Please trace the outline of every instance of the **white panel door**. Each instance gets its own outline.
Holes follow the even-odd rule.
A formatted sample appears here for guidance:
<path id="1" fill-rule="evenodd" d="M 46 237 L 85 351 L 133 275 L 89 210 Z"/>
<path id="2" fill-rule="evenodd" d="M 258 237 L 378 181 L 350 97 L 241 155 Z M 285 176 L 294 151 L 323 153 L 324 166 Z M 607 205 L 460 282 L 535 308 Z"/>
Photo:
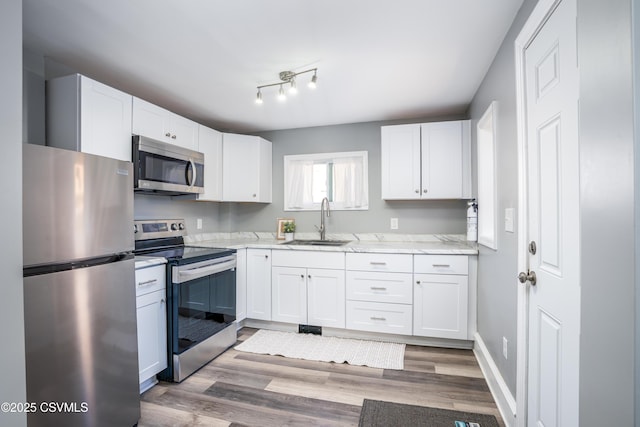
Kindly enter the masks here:
<path id="1" fill-rule="evenodd" d="M 271 250 L 265 249 L 254 249 L 248 248 L 246 257 L 247 265 L 246 273 L 247 287 L 247 318 L 263 320 L 271 320 L 271 288 Z"/>
<path id="2" fill-rule="evenodd" d="M 236 320 L 239 322 L 243 320 L 247 317 L 247 249 L 238 249 L 236 252 Z"/>
<path id="3" fill-rule="evenodd" d="M 81 120 L 80 139 L 83 152 L 117 159 L 125 161 L 131 161 L 131 134 L 132 96 L 123 92 L 82 76 L 81 81 Z"/>
<path id="4" fill-rule="evenodd" d="M 420 180 L 420 124 L 411 124 L 409 125 L 383 126 L 381 130 L 381 191 L 382 199 L 419 199 L 421 195 Z"/>
<path id="5" fill-rule="evenodd" d="M 165 142 L 169 142 L 170 134 L 168 130 L 169 125 L 168 120 L 168 111 L 139 98 L 133 97 L 132 124 L 132 134 L 141 135 L 157 140 Z"/>
<path id="6" fill-rule="evenodd" d="M 318 326 L 341 328 L 345 327 L 345 270 L 317 269 L 307 269 L 307 292 L 308 324 Z"/>
<path id="7" fill-rule="evenodd" d="M 171 134 L 169 143 L 188 149 L 196 151 L 198 150 L 198 123 L 178 115 L 174 113 L 170 113 L 169 123 L 169 127 Z"/>
<path id="8" fill-rule="evenodd" d="M 272 320 L 275 321 L 298 324 L 307 324 L 307 276 L 306 269 L 295 267 L 272 267 Z"/>
<path id="9" fill-rule="evenodd" d="M 421 125 L 421 133 L 422 147 L 421 151 L 422 159 L 422 198 L 433 199 L 449 199 L 462 197 L 463 179 L 462 121 L 457 121 L 430 123 Z"/>
<path id="10" fill-rule="evenodd" d="M 204 186 L 205 192 L 198 195 L 198 200 L 211 201 L 222 201 L 222 176 L 223 172 L 222 145 L 222 133 L 199 124 L 198 147 L 197 151 L 201 152 L 205 155 Z"/>
<path id="11" fill-rule="evenodd" d="M 413 334 L 419 336 L 435 337 L 455 339 L 467 339 L 468 293 L 468 276 L 459 275 L 414 274 L 415 283 L 414 294 L 413 321 Z"/>
<path id="12" fill-rule="evenodd" d="M 136 298 L 138 335 L 138 351 L 139 373 L 139 382 L 141 383 L 152 377 L 167 367 L 167 347 L 166 306 L 166 292 L 163 288 L 161 291 L 153 292 L 140 296 Z"/>
<path id="13" fill-rule="evenodd" d="M 246 202 L 253 202 L 258 201 L 260 186 L 260 156 L 259 141 L 258 137 L 253 136 L 224 133 L 223 138 L 223 201 Z"/>
<path id="14" fill-rule="evenodd" d="M 530 273 L 527 284 L 529 294 L 528 353 L 528 426 L 578 426 L 580 301 L 579 251 L 579 156 L 577 112 L 578 104 L 578 78 L 576 44 L 576 0 L 562 0 L 526 50 L 525 59 L 528 184 L 528 241 L 535 242 L 536 249 L 529 250 L 528 260 L 530 272 L 534 272 L 537 279 L 535 283 Z"/>

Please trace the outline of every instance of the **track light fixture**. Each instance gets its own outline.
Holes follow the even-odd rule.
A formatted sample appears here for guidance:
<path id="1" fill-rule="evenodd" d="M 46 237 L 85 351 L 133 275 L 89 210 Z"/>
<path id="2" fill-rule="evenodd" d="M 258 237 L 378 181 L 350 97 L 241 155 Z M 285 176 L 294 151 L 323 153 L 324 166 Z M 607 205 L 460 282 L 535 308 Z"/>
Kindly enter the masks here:
<path id="1" fill-rule="evenodd" d="M 309 88 L 315 89 L 317 84 L 317 67 L 299 72 L 283 71 L 279 73 L 280 82 L 279 82 L 257 86 L 256 104 L 263 104 L 262 91 L 261 93 L 262 88 L 275 86 L 279 86 L 277 98 L 280 102 L 286 100 L 284 88 L 285 85 L 289 85 L 288 94 L 295 95 L 298 91 L 296 81 L 296 76 L 307 73 L 313 72 L 313 76 L 308 84 Z"/>

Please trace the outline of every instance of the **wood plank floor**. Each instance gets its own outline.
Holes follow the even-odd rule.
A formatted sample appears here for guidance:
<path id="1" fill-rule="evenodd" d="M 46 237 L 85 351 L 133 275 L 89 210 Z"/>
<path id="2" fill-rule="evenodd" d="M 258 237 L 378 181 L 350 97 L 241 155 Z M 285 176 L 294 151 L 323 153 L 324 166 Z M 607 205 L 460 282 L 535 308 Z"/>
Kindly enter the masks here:
<path id="1" fill-rule="evenodd" d="M 405 355 L 405 368 L 401 371 L 301 360 L 239 352 L 231 348 L 180 384 L 161 382 L 143 395 L 141 404 L 142 416 L 138 425 L 142 427 L 181 426 L 357 426 L 364 398 L 496 415 L 500 424 L 504 425 L 472 351 L 424 347 L 407 345 Z M 239 331 L 238 340 L 242 341 L 255 333 L 256 329 L 244 328 Z"/>

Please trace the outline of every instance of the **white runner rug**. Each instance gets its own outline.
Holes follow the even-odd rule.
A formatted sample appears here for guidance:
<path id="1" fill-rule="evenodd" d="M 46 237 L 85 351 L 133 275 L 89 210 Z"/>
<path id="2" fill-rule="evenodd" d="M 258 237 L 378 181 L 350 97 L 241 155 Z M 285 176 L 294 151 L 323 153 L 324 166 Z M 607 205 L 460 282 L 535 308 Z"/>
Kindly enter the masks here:
<path id="1" fill-rule="evenodd" d="M 239 351 L 262 354 L 280 355 L 285 357 L 330 362 L 341 363 L 387 369 L 402 370 L 404 365 L 405 344 L 392 343 L 362 340 L 322 336 L 318 335 L 264 330 L 258 330 L 256 333 L 234 348 Z"/>

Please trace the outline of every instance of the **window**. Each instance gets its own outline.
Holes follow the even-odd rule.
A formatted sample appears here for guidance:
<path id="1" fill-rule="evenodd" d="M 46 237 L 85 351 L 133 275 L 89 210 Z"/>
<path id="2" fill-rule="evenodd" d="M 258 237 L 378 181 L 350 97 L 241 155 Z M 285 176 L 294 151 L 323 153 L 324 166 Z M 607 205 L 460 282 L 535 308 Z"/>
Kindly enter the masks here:
<path id="1" fill-rule="evenodd" d="M 497 241 L 496 237 L 497 225 L 497 210 L 495 154 L 496 134 L 497 102 L 493 101 L 478 123 L 477 128 L 478 176 L 478 243 L 493 249 L 497 249 Z"/>
<path id="2" fill-rule="evenodd" d="M 317 154 L 284 156 L 284 211 L 319 210 L 323 198 L 327 197 L 330 202 L 332 210 L 368 210 L 368 154 L 365 150 L 358 152 L 324 153 Z"/>

